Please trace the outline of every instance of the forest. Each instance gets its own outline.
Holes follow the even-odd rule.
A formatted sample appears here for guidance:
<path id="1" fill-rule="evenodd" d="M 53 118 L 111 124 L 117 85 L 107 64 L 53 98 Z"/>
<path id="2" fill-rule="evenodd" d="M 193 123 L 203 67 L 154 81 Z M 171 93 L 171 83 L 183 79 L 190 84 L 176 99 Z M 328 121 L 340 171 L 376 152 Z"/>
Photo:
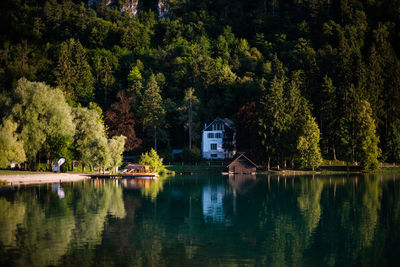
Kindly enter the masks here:
<path id="1" fill-rule="evenodd" d="M 356 162 L 366 169 L 375 169 L 379 162 L 399 163 L 400 159 L 400 63 L 399 59 L 400 31 L 400 0 L 256 0 L 252 1 L 226 0 L 108 0 L 89 1 L 67 0 L 3 0 L 0 4 L 0 75 L 1 155 L 6 149 L 7 137 L 15 143 L 9 150 L 17 151 L 23 145 L 28 161 L 68 154 L 68 160 L 81 158 L 76 141 L 79 137 L 79 131 L 49 132 L 43 134 L 35 149 L 30 144 L 32 137 L 26 134 L 27 114 L 15 107 L 24 107 L 25 98 L 31 101 L 31 107 L 39 108 L 22 88 L 29 90 L 29 85 L 51 88 L 48 97 L 61 94 L 72 113 L 97 111 L 92 116 L 103 125 L 104 139 L 122 135 L 126 137 L 125 153 L 137 154 L 152 147 L 168 158 L 172 149 L 190 147 L 190 159 L 199 154 L 201 126 L 217 117 L 229 117 L 237 124 L 237 150 L 246 152 L 260 164 L 282 165 L 287 162 L 306 168 L 315 168 L 324 159 Z M 18 153 L 8 153 L 8 160 L 18 157 Z M 48 116 L 38 111 L 39 118 Z M 76 115 L 72 120 L 77 130 Z"/>

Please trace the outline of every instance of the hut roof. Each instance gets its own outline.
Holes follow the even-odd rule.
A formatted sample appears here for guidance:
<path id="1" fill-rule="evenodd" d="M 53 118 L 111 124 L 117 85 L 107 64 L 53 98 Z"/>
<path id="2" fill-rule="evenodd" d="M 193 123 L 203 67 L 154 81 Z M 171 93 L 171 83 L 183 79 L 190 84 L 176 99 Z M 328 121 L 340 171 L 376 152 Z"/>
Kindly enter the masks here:
<path id="1" fill-rule="evenodd" d="M 238 160 L 243 157 L 244 158 L 251 164 L 255 166 L 253 167 L 257 167 L 257 165 L 247 157 L 243 154 L 241 154 L 235 158 L 227 167 L 228 167 L 232 164 Z"/>
<path id="2" fill-rule="evenodd" d="M 146 165 L 133 164 L 131 163 L 127 165 L 126 164 L 125 169 L 131 170 L 129 169 L 144 169 L 150 167 Z"/>

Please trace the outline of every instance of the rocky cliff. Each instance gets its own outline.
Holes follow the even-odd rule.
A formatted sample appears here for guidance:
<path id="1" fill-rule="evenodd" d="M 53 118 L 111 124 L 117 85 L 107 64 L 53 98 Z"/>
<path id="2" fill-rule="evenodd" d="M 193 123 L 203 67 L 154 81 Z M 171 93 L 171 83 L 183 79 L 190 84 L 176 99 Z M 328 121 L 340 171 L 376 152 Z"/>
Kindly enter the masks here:
<path id="1" fill-rule="evenodd" d="M 139 0 L 127 0 L 123 1 L 111 0 L 106 0 L 105 5 L 108 6 L 115 6 L 119 4 L 118 9 L 124 14 L 130 17 L 131 17 L 135 16 L 138 12 L 140 7 L 139 6 Z M 157 0 L 156 2 L 152 4 L 159 18 L 167 18 L 170 12 L 170 5 L 168 4 L 168 0 Z M 88 6 L 93 8 L 99 4 L 100 4 L 101 0 L 88 0 Z"/>

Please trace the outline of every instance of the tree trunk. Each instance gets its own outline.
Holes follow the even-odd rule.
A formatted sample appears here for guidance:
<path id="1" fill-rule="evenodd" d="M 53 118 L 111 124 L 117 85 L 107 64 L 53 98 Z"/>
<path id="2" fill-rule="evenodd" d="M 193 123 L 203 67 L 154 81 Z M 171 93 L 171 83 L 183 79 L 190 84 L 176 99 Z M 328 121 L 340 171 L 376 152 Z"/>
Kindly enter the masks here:
<path id="1" fill-rule="evenodd" d="M 154 126 L 154 150 L 157 151 L 157 128 L 158 127 Z"/>
<path id="2" fill-rule="evenodd" d="M 189 151 L 191 151 L 192 145 L 192 100 L 190 97 L 189 102 L 189 115 L 188 113 L 189 117 Z"/>
<path id="3" fill-rule="evenodd" d="M 335 145 L 333 142 L 332 147 L 333 151 L 332 149 L 333 153 L 333 160 L 337 161 L 335 160 L 337 160 L 336 155 Z"/>

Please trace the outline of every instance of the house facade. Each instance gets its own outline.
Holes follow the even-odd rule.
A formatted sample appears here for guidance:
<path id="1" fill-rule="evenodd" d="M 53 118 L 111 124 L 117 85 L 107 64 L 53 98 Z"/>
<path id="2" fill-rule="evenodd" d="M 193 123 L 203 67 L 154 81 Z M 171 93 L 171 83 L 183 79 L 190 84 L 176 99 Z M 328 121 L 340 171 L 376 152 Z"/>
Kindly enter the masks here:
<path id="1" fill-rule="evenodd" d="M 230 120 L 226 118 L 225 119 L 217 118 L 212 122 L 208 125 L 206 124 L 202 133 L 202 157 L 206 159 L 230 159 L 235 155 L 236 151 L 236 131 L 234 123 Z"/>

